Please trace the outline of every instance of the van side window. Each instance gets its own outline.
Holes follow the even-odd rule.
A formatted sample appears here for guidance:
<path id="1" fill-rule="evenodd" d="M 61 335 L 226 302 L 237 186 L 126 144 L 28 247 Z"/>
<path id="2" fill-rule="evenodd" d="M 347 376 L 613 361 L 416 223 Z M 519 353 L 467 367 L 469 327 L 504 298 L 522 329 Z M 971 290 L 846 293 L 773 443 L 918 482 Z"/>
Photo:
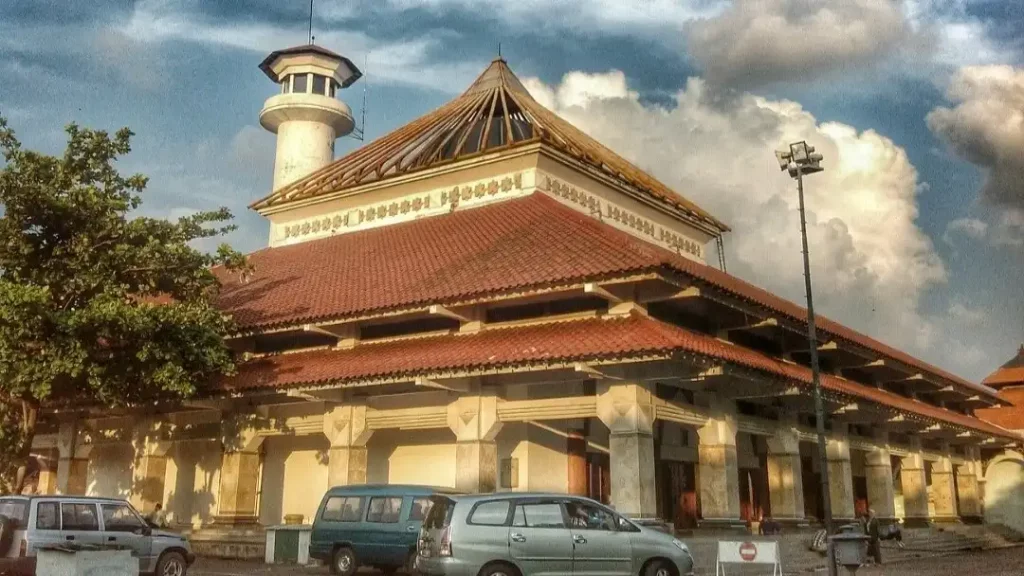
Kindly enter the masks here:
<path id="1" fill-rule="evenodd" d="M 516 507 L 515 514 L 513 520 L 513 526 L 522 527 L 551 528 L 564 528 L 565 524 L 560 503 L 554 502 L 533 503 L 523 504 Z"/>
<path id="2" fill-rule="evenodd" d="M 58 503 L 54 502 L 42 502 L 37 505 L 37 519 L 36 528 L 40 530 L 60 530 L 60 521 L 58 511 Z"/>
<path id="3" fill-rule="evenodd" d="M 374 497 L 370 499 L 366 519 L 367 522 L 381 523 L 397 523 L 399 520 L 402 502 L 402 498 L 398 497 Z"/>
<path id="4" fill-rule="evenodd" d="M 89 504 L 73 504 L 61 503 L 61 509 L 62 523 L 64 531 L 98 531 L 99 528 L 95 505 Z"/>
<path id="5" fill-rule="evenodd" d="M 500 501 L 485 502 L 478 504 L 473 510 L 468 521 L 471 524 L 495 526 L 505 525 L 508 518 L 510 503 L 508 500 L 498 500 Z"/>
<path id="6" fill-rule="evenodd" d="M 363 506 L 363 497 L 338 497 L 332 497 L 328 499 L 321 517 L 324 521 L 341 522 L 359 522 Z"/>
<path id="7" fill-rule="evenodd" d="M 412 506 L 409 517 L 409 521 L 423 521 L 429 512 L 433 501 L 428 497 L 418 497 L 413 499 Z"/>

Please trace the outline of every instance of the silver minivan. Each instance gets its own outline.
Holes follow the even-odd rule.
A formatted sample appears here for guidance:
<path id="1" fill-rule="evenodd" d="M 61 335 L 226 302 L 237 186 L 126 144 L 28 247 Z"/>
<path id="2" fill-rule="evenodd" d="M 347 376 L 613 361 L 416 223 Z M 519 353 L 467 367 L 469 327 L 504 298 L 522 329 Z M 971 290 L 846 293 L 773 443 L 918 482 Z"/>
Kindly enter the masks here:
<path id="1" fill-rule="evenodd" d="M 184 576 L 195 558 L 188 540 L 180 534 L 156 529 L 150 526 L 127 501 L 115 499 L 63 496 L 0 496 L 0 573 L 34 574 L 36 551 L 42 547 L 54 545 L 115 546 L 129 548 L 139 561 L 140 572 L 162 576 Z"/>
<path id="2" fill-rule="evenodd" d="M 693 560 L 686 545 L 669 534 L 650 528 L 640 526 L 599 503 L 586 498 L 556 494 L 503 493 L 466 496 L 434 495 L 432 506 L 422 527 L 417 550 L 416 569 L 425 576 L 682 576 L 693 573 Z"/>

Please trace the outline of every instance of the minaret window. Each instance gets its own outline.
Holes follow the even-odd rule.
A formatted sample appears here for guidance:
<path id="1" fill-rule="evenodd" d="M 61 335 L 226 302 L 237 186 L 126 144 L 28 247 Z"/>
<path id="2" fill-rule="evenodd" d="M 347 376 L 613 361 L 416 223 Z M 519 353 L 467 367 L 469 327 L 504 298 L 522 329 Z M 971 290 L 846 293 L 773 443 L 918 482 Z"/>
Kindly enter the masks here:
<path id="1" fill-rule="evenodd" d="M 304 93 L 308 92 L 307 85 L 307 74 L 295 74 L 293 81 L 293 93 Z"/>
<path id="2" fill-rule="evenodd" d="M 320 95 L 326 95 L 326 77 L 316 74 L 312 74 L 312 93 Z"/>
<path id="3" fill-rule="evenodd" d="M 334 98 L 336 94 L 337 87 L 337 83 L 333 80 L 330 80 L 328 84 L 329 89 L 328 96 L 332 98 Z"/>

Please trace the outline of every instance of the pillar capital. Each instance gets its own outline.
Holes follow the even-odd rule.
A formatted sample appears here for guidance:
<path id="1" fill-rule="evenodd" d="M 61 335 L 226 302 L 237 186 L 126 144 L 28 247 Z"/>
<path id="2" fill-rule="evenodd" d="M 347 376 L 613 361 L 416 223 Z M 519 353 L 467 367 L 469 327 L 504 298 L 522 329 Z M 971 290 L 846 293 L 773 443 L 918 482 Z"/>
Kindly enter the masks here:
<path id="1" fill-rule="evenodd" d="M 323 418 L 323 432 L 329 441 L 332 448 L 349 447 L 364 447 L 374 432 L 367 427 L 366 420 L 367 409 L 365 404 L 327 404 Z"/>
<path id="2" fill-rule="evenodd" d="M 655 416 L 653 396 L 649 385 L 644 383 L 624 382 L 608 380 L 601 380 L 597 386 L 597 416 L 609 429 L 611 433 L 639 433 L 652 434 Z"/>
<path id="3" fill-rule="evenodd" d="M 458 442 L 482 441 L 493 442 L 502 426 L 498 418 L 497 411 L 498 398 L 493 391 L 483 391 L 477 395 L 461 396 L 449 404 L 447 418 L 448 426 L 455 434 Z"/>

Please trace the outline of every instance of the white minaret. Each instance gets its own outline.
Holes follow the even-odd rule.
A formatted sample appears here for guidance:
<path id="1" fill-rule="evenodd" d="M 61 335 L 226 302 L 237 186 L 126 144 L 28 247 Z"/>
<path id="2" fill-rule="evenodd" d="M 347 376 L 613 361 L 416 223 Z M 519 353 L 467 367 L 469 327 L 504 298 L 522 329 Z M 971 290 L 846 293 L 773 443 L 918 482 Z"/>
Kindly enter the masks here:
<path id="1" fill-rule="evenodd" d="M 352 132 L 354 125 L 350 107 L 336 98 L 337 91 L 349 86 L 361 77 L 361 72 L 350 60 L 331 51 L 312 44 L 271 52 L 259 66 L 271 80 L 280 85 L 281 93 L 267 99 L 260 115 L 260 123 L 266 129 L 277 134 L 277 145 L 273 189 L 276 190 L 330 163 L 334 156 L 334 140 Z"/>

